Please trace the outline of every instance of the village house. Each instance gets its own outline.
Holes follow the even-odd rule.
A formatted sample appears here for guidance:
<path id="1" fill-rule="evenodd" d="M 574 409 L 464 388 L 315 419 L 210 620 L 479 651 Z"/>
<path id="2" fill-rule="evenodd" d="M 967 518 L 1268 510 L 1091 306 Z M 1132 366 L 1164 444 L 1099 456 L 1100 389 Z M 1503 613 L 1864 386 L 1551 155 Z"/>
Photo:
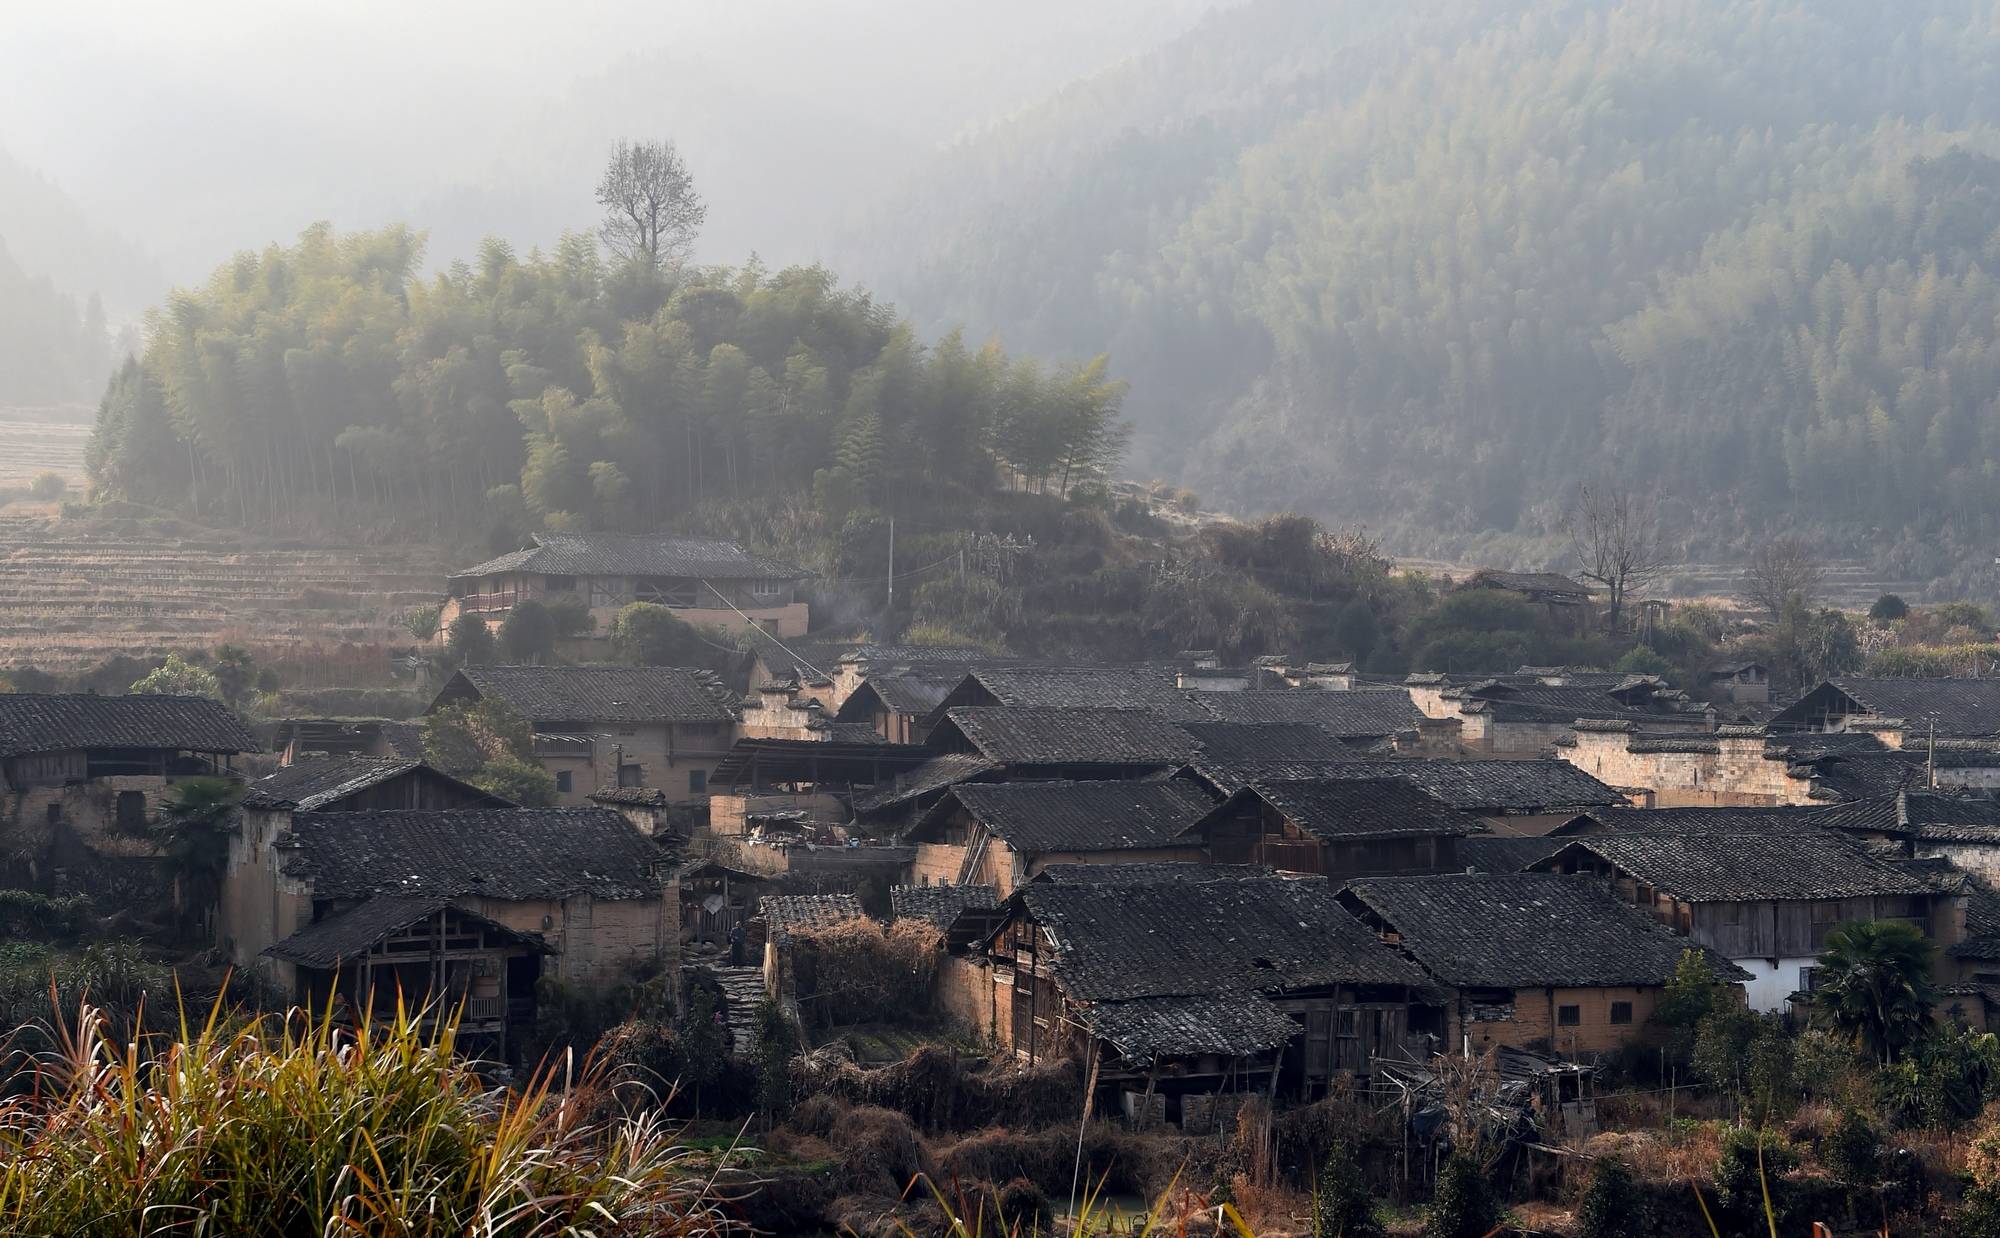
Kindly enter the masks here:
<path id="1" fill-rule="evenodd" d="M 1165 719 L 1208 720 L 1216 717 L 1202 700 L 1207 694 L 1185 692 L 1176 686 L 1176 675 L 1168 668 L 1157 666 L 1055 666 L 989 665 L 973 667 L 946 695 L 936 710 L 938 716 L 959 707 L 1019 707 L 1041 709 L 1111 709 L 1144 711 Z"/>
<path id="2" fill-rule="evenodd" d="M 1260 779 L 1286 781 L 1401 778 L 1457 810 L 1480 819 L 1486 829 L 1505 835 L 1535 835 L 1550 832 L 1582 812 L 1629 802 L 1624 796 L 1569 763 L 1546 759 L 1500 760 L 1385 759 L 1300 761 L 1284 759 L 1265 761 L 1253 753 L 1219 760 L 1206 742 L 1202 754 L 1183 772 L 1224 796 Z"/>
<path id="3" fill-rule="evenodd" d="M 1487 568 L 1474 571 L 1457 587 L 1462 590 L 1491 589 L 1515 594 L 1532 603 L 1550 608 L 1552 612 L 1586 612 L 1592 596 L 1590 587 L 1563 574 L 1554 572 L 1521 572 Z"/>
<path id="4" fill-rule="evenodd" d="M 598 789 L 657 787 L 675 804 L 705 801 L 711 772 L 731 746 L 738 720 L 732 694 L 709 672 L 682 668 L 593 666 L 466 666 L 457 671 L 438 693 L 427 712 L 489 699 L 500 701 L 533 725 L 536 758 L 555 780 L 558 798 L 563 804 L 582 805 Z"/>
<path id="5" fill-rule="evenodd" d="M 372 1007 L 378 1018 L 393 1011 L 397 996 L 463 1011 L 461 1030 L 474 1043 L 501 1054 L 534 1022 L 536 983 L 547 977 L 580 992 L 599 992 L 642 973 L 675 973 L 679 959 L 678 860 L 614 813 L 599 809 L 483 809 L 316 812 L 246 816 L 230 848 L 218 923 L 219 943 L 236 967 L 257 971 L 289 998 L 322 1010 L 331 1003 L 349 1019 Z"/>
<path id="6" fill-rule="evenodd" d="M 477 614 L 499 624 L 520 600 L 573 599 L 588 608 L 597 637 L 607 637 L 619 609 L 635 601 L 668 606 L 686 623 L 729 631 L 759 627 L 782 639 L 804 635 L 809 627 L 808 605 L 797 596 L 799 585 L 811 575 L 802 568 L 748 552 L 735 542 L 692 537 L 595 533 L 536 533 L 532 545 L 463 570 L 449 577 L 449 597 L 440 616 L 441 631 L 462 614 Z"/>
<path id="7" fill-rule="evenodd" d="M 1928 882 L 1902 868 L 1867 855 L 1858 844 L 1831 831 L 1804 828 L 1791 832 L 1673 834 L 1608 833 L 1577 838 L 1535 866 L 1540 871 L 1593 874 L 1609 879 L 1617 895 L 1652 914 L 1683 937 L 1738 965 L 1752 975 L 1745 989 L 1752 1010 L 1773 1011 L 1785 1008 L 1795 993 L 1811 992 L 1813 971 L 1830 929 L 1851 921 L 1900 918 L 1949 940 L 1950 909 Z"/>
<path id="8" fill-rule="evenodd" d="M 888 780 L 864 793 L 856 793 L 851 802 L 856 825 L 879 836 L 902 836 L 952 787 L 964 782 L 996 781 L 1004 777 L 1005 767 L 978 754 L 953 752 L 930 756 L 921 763 L 893 774 Z"/>
<path id="9" fill-rule="evenodd" d="M 834 716 L 838 722 L 865 725 L 887 741 L 898 743 L 922 743 L 930 724 L 951 691 L 965 679 L 966 671 L 958 665 L 919 664 L 897 667 L 872 673 L 850 692 Z"/>
<path id="10" fill-rule="evenodd" d="M 1214 808 L 1191 828 L 1215 862 L 1266 865 L 1283 872 L 1324 876 L 1335 882 L 1376 874 L 1458 871 L 1458 841 L 1479 830 L 1479 822 L 1401 778 L 1254 781 Z"/>
<path id="11" fill-rule="evenodd" d="M 1202 695 L 1198 698 L 1208 715 L 1221 722 L 1250 724 L 1287 722 L 1311 725 L 1340 743 L 1350 756 L 1369 753 L 1450 754 L 1457 753 L 1460 725 L 1455 719 L 1429 720 L 1417 709 L 1407 691 L 1392 686 L 1340 692 L 1305 689 Z"/>
<path id="12" fill-rule="evenodd" d="M 1822 682 L 1770 718 L 1772 731 L 1851 732 L 1864 723 L 1890 747 L 1906 747 L 1932 734 L 1945 739 L 1987 738 L 2000 736 L 2000 678 L 1895 678 L 1839 677 Z"/>
<path id="13" fill-rule="evenodd" d="M 1763 727 L 1726 725 L 1707 735 L 1649 735 L 1623 720 L 1582 720 L 1555 750 L 1559 757 L 1624 793 L 1636 805 L 1651 807 L 1731 807 L 1822 804 L 1876 798 L 1913 786 L 2000 788 L 2000 748 L 1988 741 L 1939 739 L 1933 753 L 1927 737 L 1910 747 L 1890 747 L 1871 723 L 1856 719 L 1854 732 L 1770 732 Z"/>
<path id="14" fill-rule="evenodd" d="M 1198 788 L 1178 779 L 1145 781 L 964 783 L 949 789 L 903 840 L 917 846 L 910 879 L 914 885 L 990 885 L 1004 897 L 1050 864 L 1141 862 L 1200 862 L 1204 857 L 1201 839 L 1189 836 L 1189 829 L 1214 807 L 1214 801 Z"/>
<path id="15" fill-rule="evenodd" d="M 1602 1054 L 1643 1042 L 1650 1018 L 1689 943 L 1591 878 L 1548 873 L 1464 874 L 1368 878 L 1349 883 L 1340 899 L 1387 943 L 1411 958 L 1448 990 L 1446 1044 L 1452 1050 L 1472 1057 L 1500 1045 L 1571 1056 Z M 1717 963 L 1724 979 L 1749 979 L 1728 963 Z"/>
<path id="16" fill-rule="evenodd" d="M 823 929 L 868 918 L 857 897 L 849 892 L 820 894 L 766 895 L 758 901 L 757 918 L 762 940 L 762 971 L 765 994 L 785 1007 L 795 1019 L 800 1017 L 799 992 L 812 993 L 816 977 L 808 976 L 801 981 L 792 935 L 802 930 Z"/>
<path id="17" fill-rule="evenodd" d="M 1307 1099 L 1321 1096 L 1337 1076 L 1366 1075 L 1378 1054 L 1428 1056 L 1443 1028 L 1435 1008 L 1413 1004 L 1425 980 L 1420 970 L 1380 943 L 1340 907 L 1328 885 L 1268 877 L 1114 885 L 1034 882 L 1015 891 L 981 956 L 948 960 L 940 988 L 952 1016 L 1026 1062 L 1074 1059 L 1140 1123 L 1172 1122 L 1194 1133 L 1231 1127 L 1229 1115 L 1204 1098 L 1215 1093 Z"/>
<path id="18" fill-rule="evenodd" d="M 1770 681 L 1768 668 L 1759 662 L 1739 660 L 1721 663 L 1708 668 L 1704 675 L 1710 700 L 1725 701 L 1735 705 L 1764 705 L 1770 702 Z"/>
<path id="19" fill-rule="evenodd" d="M 461 808 L 516 806 L 507 800 L 442 773 L 417 759 L 351 755 L 307 757 L 247 784 L 240 805 L 245 813 L 337 812 L 403 809 L 442 810 Z"/>
<path id="20" fill-rule="evenodd" d="M 276 723 L 273 746 L 281 765 L 290 765 L 311 756 L 363 756 L 420 760 L 425 757 L 422 725 L 418 722 L 360 718 L 293 718 Z"/>
<path id="21" fill-rule="evenodd" d="M 1198 741 L 1166 719 L 1142 710 L 1104 708 L 950 707 L 932 729 L 926 745 L 935 751 L 974 755 L 1005 769 L 1008 780 L 1035 779 L 1103 780 L 1142 777 L 1179 768 L 1196 755 Z"/>
<path id="22" fill-rule="evenodd" d="M 747 681 L 752 684 L 783 683 L 796 685 L 798 695 L 815 699 L 830 713 L 838 711 L 855 691 L 872 679 L 886 674 L 910 672 L 949 680 L 943 691 L 957 685 L 974 666 L 1013 664 L 1020 659 L 967 646 L 901 645 L 809 639 L 778 640 L 760 631 L 745 633 L 751 652 Z"/>
<path id="23" fill-rule="evenodd" d="M 218 701 L 193 696 L 0 693 L 0 825 L 19 885 L 73 884 L 63 873 L 106 866 L 134 869 L 135 879 L 154 868 L 157 850 L 145 835 L 170 787 L 182 779 L 200 776 L 235 777 L 234 757 L 262 749 L 243 721 Z"/>

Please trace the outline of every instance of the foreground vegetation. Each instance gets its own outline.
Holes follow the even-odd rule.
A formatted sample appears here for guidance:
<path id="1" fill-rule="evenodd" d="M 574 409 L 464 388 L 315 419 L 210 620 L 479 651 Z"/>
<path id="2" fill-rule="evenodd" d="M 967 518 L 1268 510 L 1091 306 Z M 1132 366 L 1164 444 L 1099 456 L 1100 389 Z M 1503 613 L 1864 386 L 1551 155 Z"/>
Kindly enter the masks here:
<path id="1" fill-rule="evenodd" d="M 706 1177 L 694 1168 L 659 1114 L 599 1117 L 588 1078 L 572 1079 L 554 1063 L 513 1091 L 493 1091 L 456 1058 L 450 1027 L 430 1036 L 407 1011 L 388 1024 L 348 1031 L 293 1015 L 236 1022 L 219 1007 L 206 1024 L 182 1029 L 166 1043 L 109 1041 L 97 1012 L 87 1006 L 35 1066 L 35 1088 L 0 1104 L 0 1220 L 8 1232 L 69 1235 L 370 1233 L 411 1235 L 601 1233 L 702 1234 L 731 1231 Z"/>

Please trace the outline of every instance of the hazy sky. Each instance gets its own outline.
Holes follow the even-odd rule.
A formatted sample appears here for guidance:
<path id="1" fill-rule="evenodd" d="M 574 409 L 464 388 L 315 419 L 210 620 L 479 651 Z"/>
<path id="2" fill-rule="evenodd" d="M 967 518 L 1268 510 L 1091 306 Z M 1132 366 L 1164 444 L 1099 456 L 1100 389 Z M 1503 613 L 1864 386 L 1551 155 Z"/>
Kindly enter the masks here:
<path id="1" fill-rule="evenodd" d="M 95 4 L 0 2 L 0 148 L 67 190 L 97 223 L 158 255 L 170 279 L 194 280 L 234 250 L 286 239 L 319 217 L 349 228 L 400 219 L 431 230 L 433 259 L 460 256 L 490 230 L 526 246 L 593 223 L 593 172 L 616 137 L 670 137 L 681 145 L 712 205 L 701 257 L 735 262 L 753 248 L 776 261 L 817 258 L 831 229 L 912 171 L 936 146 L 1175 33 L 1218 0 L 1021 0 L 1005 5 L 944 0 L 563 0 L 341 0 L 126 0 Z"/>

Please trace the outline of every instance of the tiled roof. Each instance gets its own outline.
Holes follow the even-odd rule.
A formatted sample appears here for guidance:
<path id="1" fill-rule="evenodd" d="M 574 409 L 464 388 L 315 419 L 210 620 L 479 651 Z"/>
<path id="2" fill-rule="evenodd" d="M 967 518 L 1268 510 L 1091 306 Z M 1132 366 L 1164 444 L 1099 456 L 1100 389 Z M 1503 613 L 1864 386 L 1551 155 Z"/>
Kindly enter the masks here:
<path id="1" fill-rule="evenodd" d="M 734 721 L 735 715 L 728 703 L 731 696 L 709 672 L 685 668 L 594 666 L 467 666 L 460 669 L 440 693 L 439 700 L 454 699 L 462 682 L 471 686 L 479 696 L 497 698 L 531 721 L 649 723 Z"/>
<path id="2" fill-rule="evenodd" d="M 1165 718 L 1144 711 L 1094 708 L 960 707 L 948 709 L 945 724 L 956 728 L 980 754 L 993 761 L 1009 765 L 1180 765 L 1195 755 L 1195 741 Z"/>
<path id="3" fill-rule="evenodd" d="M 1570 841 L 1566 836 L 1546 836 L 1472 835 L 1460 840 L 1457 845 L 1457 857 L 1466 869 L 1473 872 L 1502 874 L 1522 872 L 1545 859 Z"/>
<path id="4" fill-rule="evenodd" d="M 585 797 L 597 803 L 647 807 L 665 806 L 667 800 L 664 792 L 657 788 L 637 787 L 602 788 Z"/>
<path id="5" fill-rule="evenodd" d="M 1383 945 L 1341 908 L 1327 884 L 1269 878 L 1123 885 L 1028 884 L 1014 895 L 1057 943 L 1052 968 L 1072 1000 L 1095 1002 L 1161 997 L 1218 997 L 1340 984 L 1421 984 L 1418 971 Z"/>
<path id="6" fill-rule="evenodd" d="M 1539 813 L 1627 803 L 1623 796 L 1574 765 L 1560 760 L 1495 760 L 1387 759 L 1321 764 L 1304 776 L 1313 779 L 1371 779 L 1387 777 L 1401 778 L 1460 811 L 1475 813 Z"/>
<path id="7" fill-rule="evenodd" d="M 1871 716 L 1902 719 L 1911 735 L 1925 734 L 1933 723 L 1940 736 L 1951 737 L 2000 735 L 2000 678 L 1946 678 L 1924 679 L 1870 677 L 1837 677 L 1806 694 L 1800 702 L 1777 715 L 1780 723 L 1807 722 L 1828 685 L 1863 707 Z"/>
<path id="8" fill-rule="evenodd" d="M 1401 835 L 1462 836 L 1481 830 L 1477 821 L 1401 778 L 1298 781 L 1254 781 L 1245 793 L 1259 796 L 1297 827 L 1323 840 L 1388 837 Z"/>
<path id="9" fill-rule="evenodd" d="M 430 896 L 379 896 L 313 923 L 263 950 L 263 954 L 311 968 L 332 969 L 344 960 L 358 957 L 384 938 L 446 908 L 503 936 L 548 953 L 553 950 L 537 936 L 522 933 L 452 904 L 449 899 Z"/>
<path id="10" fill-rule="evenodd" d="M 262 747 L 241 719 L 220 702 L 206 697 L 148 694 L 125 695 L 0 693 L 0 759 L 24 754 L 88 748 L 166 749 L 216 753 L 256 752 Z"/>
<path id="11" fill-rule="evenodd" d="M 871 674 L 863 685 L 863 689 L 872 689 L 886 707 L 897 714 L 927 715 L 936 709 L 965 675 L 961 667 L 936 668 L 924 667 Z"/>
<path id="12" fill-rule="evenodd" d="M 1353 751 L 1311 722 L 1183 722 L 1178 724 L 1200 744 L 1198 763 L 1316 762 L 1351 757 Z"/>
<path id="13" fill-rule="evenodd" d="M 979 884 L 975 885 L 899 885 L 891 887 L 890 896 L 893 919 L 922 919 L 941 929 L 949 928 L 962 912 L 969 909 L 993 909 L 999 907 L 999 897 L 995 886 Z"/>
<path id="14" fill-rule="evenodd" d="M 764 919 L 770 933 L 782 936 L 792 931 L 832 927 L 838 924 L 867 918 L 857 897 L 850 893 L 799 895 L 767 895 L 759 898 L 757 914 Z"/>
<path id="15" fill-rule="evenodd" d="M 1896 751 L 1832 753 L 1807 761 L 1791 763 L 1790 770 L 1794 775 L 1810 779 L 1815 797 L 1836 801 L 1876 799 L 1891 795 L 1924 779 L 1924 761 L 1921 754 Z"/>
<path id="16" fill-rule="evenodd" d="M 653 867 L 666 853 L 612 810 L 594 808 L 515 808 L 438 811 L 412 810 L 299 814 L 277 844 L 289 853 L 282 871 L 312 881 L 314 899 L 364 898 L 379 895 L 478 897 L 512 900 L 561 898 L 580 893 L 610 900 L 659 897 Z"/>
<path id="17" fill-rule="evenodd" d="M 1003 766 L 975 753 L 945 753 L 930 759 L 898 775 L 894 782 L 879 785 L 868 793 L 855 795 L 852 808 L 858 813 L 867 813 L 910 802 L 954 785 L 998 772 Z"/>
<path id="18" fill-rule="evenodd" d="M 1395 688 L 1342 691 L 1311 689 L 1192 693 L 1216 720 L 1226 722 L 1285 722 L 1313 724 L 1337 739 L 1378 737 L 1416 730 L 1428 720 L 1413 704 L 1406 689 Z"/>
<path id="19" fill-rule="evenodd" d="M 1757 806 L 1733 807 L 1593 808 L 1587 816 L 1613 833 L 1720 834 L 1767 833 L 1783 836 L 1822 830 L 1829 824 L 1829 809 L 1818 806 Z"/>
<path id="20" fill-rule="evenodd" d="M 1346 891 L 1400 935 L 1399 946 L 1443 982 L 1456 986 L 1509 988 L 1659 985 L 1671 978 L 1688 944 L 1645 912 L 1616 897 L 1603 882 L 1589 877 L 1542 873 L 1478 874 L 1366 878 L 1348 884 Z"/>
<path id="21" fill-rule="evenodd" d="M 1207 715 L 1176 686 L 1173 671 L 1159 666 L 1007 666 L 975 666 L 966 677 L 1001 705 L 1049 708 L 1132 709 L 1149 711 L 1162 717 L 1200 719 Z"/>
<path id="22" fill-rule="evenodd" d="M 1927 893 L 1926 884 L 1870 857 L 1846 838 L 1831 832 L 1805 831 L 1783 835 L 1766 832 L 1687 835 L 1659 834 L 1606 834 L 1574 838 L 1550 863 L 1581 851 L 1594 854 L 1617 868 L 1665 892 L 1691 902 L 1821 900 L 1867 896 Z"/>
<path id="23" fill-rule="evenodd" d="M 432 777 L 452 784 L 458 781 L 415 760 L 349 755 L 304 758 L 248 785 L 242 801 L 246 807 L 266 809 L 290 809 L 303 812 L 319 811 L 351 795 L 415 771 L 427 770 Z M 459 782 L 466 796 L 477 801 L 482 798 L 495 807 L 509 806 L 504 799 Z"/>
<path id="24" fill-rule="evenodd" d="M 1128 1061 L 1146 1061 L 1156 1056 L 1243 1055 L 1265 1052 L 1287 1044 L 1302 1031 L 1301 1025 L 1273 1003 L 1258 996 L 1223 996 L 1193 995 L 1145 998 L 1092 1004 L 1079 1012 L 1091 1032 L 1113 1046 Z"/>
<path id="25" fill-rule="evenodd" d="M 733 541 L 690 537 L 593 533 L 542 533 L 533 535 L 535 546 L 504 555 L 453 574 L 455 579 L 514 572 L 573 576 L 616 575 L 739 579 L 758 578 L 801 579 L 811 574 L 792 564 L 750 553 Z"/>
<path id="26" fill-rule="evenodd" d="M 1253 878 L 1274 878 L 1277 871 L 1266 866 L 1250 865 L 1160 862 L 1156 863 L 1066 863 L 1044 865 L 1036 875 L 1034 881 L 1067 884 L 1093 884 L 1124 885 Z"/>
<path id="27" fill-rule="evenodd" d="M 1179 837 L 1215 805 L 1200 789 L 1179 780 L 1135 781 L 965 783 L 954 788 L 925 816 L 926 823 L 945 817 L 957 804 L 1017 852 L 1130 850 L 1190 844 Z"/>

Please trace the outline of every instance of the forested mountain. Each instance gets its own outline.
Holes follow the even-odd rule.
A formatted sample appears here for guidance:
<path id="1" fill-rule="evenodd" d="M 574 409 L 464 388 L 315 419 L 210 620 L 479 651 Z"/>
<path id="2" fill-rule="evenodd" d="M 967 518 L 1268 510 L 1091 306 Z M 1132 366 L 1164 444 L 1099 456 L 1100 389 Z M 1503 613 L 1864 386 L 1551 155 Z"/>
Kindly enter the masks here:
<path id="1" fill-rule="evenodd" d="M 1999 7 L 1970 0 L 1904 6 L 1837 0 L 1538 0 L 1519 6 L 1456 0 L 1256 0 L 1212 15 L 1176 42 L 1068 89 L 1013 123 L 954 148 L 841 256 L 842 266 L 929 324 L 959 324 L 1041 353 L 1113 355 L 1139 434 L 1137 463 L 1246 511 L 1289 507 L 1372 524 L 1398 549 L 1462 551 L 1486 529 L 1547 539 L 1580 480 L 1606 477 L 1657 495 L 1684 552 L 1725 556 L 1773 525 L 1810 523 L 1830 540 L 1939 543 L 1978 555 L 2000 526 L 2000 346 L 1993 281 L 2000 258 Z"/>
<path id="2" fill-rule="evenodd" d="M 82 300 L 94 294 L 101 299 L 113 319 L 133 320 L 165 290 L 166 283 L 157 262 L 139 247 L 104 225 L 102 215 L 92 211 L 40 174 L 0 148 L 0 239 L 12 252 L 16 261 L 32 275 L 48 279 L 58 290 Z"/>
<path id="3" fill-rule="evenodd" d="M 111 342 L 100 302 L 94 296 L 81 305 L 56 290 L 47 279 L 30 277 L 0 240 L 0 404 L 62 404 L 87 402 L 101 388 L 109 369 Z"/>

